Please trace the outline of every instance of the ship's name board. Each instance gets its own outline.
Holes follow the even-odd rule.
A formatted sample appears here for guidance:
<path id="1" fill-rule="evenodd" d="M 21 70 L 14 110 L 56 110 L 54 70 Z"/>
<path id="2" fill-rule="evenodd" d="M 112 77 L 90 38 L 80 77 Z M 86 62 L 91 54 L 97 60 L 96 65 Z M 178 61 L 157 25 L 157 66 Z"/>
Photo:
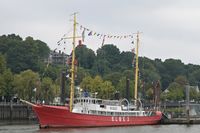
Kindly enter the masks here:
<path id="1" fill-rule="evenodd" d="M 122 116 L 124 117 L 118 116 L 120 117 L 116 116 L 113 116 L 112 119 L 113 123 L 114 121 L 119 122 L 129 122 L 129 117 Z"/>

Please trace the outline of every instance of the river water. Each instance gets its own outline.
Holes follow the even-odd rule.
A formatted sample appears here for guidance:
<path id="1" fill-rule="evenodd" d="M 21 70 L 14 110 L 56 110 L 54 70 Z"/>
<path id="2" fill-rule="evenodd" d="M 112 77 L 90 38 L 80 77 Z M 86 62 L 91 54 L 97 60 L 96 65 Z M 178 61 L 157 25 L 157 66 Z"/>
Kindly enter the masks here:
<path id="1" fill-rule="evenodd" d="M 139 126 L 121 127 L 110 127 L 92 128 L 57 128 L 39 129 L 39 128 L 37 124 L 22 124 L 18 125 L 0 125 L 0 133 L 199 133 L 200 131 L 200 125 L 162 125 L 144 126 Z"/>

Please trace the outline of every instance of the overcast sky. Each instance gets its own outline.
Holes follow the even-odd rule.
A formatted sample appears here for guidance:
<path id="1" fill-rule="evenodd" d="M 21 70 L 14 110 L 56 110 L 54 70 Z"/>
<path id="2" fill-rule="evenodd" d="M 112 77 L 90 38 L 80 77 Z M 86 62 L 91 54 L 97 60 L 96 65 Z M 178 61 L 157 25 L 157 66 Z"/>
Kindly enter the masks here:
<path id="1" fill-rule="evenodd" d="M 35 39 L 41 40 L 47 43 L 51 49 L 57 48 L 63 50 L 63 46 L 68 54 L 71 49 L 71 45 L 68 40 L 64 45 L 58 47 L 57 43 L 64 34 L 68 33 L 72 29 L 71 14 L 74 12 L 79 12 L 77 19 L 79 23 L 94 31 L 101 33 L 115 35 L 131 34 L 139 31 L 143 32 L 141 35 L 140 56 L 145 56 L 152 59 L 157 58 L 161 58 L 163 61 L 168 58 L 180 59 L 185 63 L 200 64 L 200 10 L 200 0 L 0 0 L 0 35 L 14 33 L 24 38 L 28 36 L 32 36 Z M 130 39 L 115 40 L 106 38 L 105 43 L 113 43 L 122 51 L 130 51 L 133 47 Z M 86 46 L 95 50 L 101 47 L 102 40 L 97 37 L 87 37 L 86 35 L 85 42 Z"/>

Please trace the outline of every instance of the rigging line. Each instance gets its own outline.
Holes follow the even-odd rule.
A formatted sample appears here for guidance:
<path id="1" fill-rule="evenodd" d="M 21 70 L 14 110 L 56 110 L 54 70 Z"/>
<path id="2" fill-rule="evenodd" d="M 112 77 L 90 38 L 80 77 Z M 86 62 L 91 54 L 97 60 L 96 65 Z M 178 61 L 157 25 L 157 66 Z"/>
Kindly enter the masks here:
<path id="1" fill-rule="evenodd" d="M 74 30 L 72 29 L 74 28 L 69 28 L 71 29 L 65 34 L 63 35 L 67 35 Z"/>
<path id="2" fill-rule="evenodd" d="M 58 44 L 60 45 L 60 42 L 64 40 L 65 36 L 66 36 L 71 32 L 74 30 L 71 28 L 70 28 L 67 33 L 65 33 L 57 43 Z"/>

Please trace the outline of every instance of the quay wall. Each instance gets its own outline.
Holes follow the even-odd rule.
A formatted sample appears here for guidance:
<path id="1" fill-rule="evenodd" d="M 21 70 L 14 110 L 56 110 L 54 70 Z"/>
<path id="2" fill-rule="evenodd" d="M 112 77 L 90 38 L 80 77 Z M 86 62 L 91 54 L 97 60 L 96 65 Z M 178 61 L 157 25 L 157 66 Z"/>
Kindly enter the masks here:
<path id="1" fill-rule="evenodd" d="M 28 105 L 21 103 L 4 102 L 0 102 L 0 120 L 36 120 L 36 117 L 33 111 L 32 112 L 32 107 Z"/>

